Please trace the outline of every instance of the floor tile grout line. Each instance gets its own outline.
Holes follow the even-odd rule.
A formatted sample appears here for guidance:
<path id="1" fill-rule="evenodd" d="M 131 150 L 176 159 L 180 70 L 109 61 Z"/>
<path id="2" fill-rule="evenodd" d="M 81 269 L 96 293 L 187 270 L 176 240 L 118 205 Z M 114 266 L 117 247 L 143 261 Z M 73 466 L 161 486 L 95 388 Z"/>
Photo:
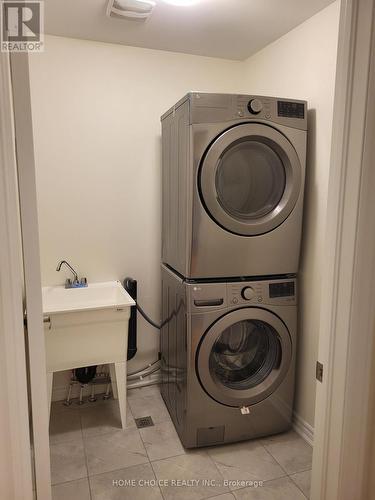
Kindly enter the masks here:
<path id="1" fill-rule="evenodd" d="M 152 469 L 154 476 L 157 481 L 159 481 L 158 477 L 157 476 L 156 472 L 153 466 L 153 464 L 150 460 L 150 465 Z M 162 489 L 158 483 L 158 487 L 161 495 L 163 499 L 163 500 L 167 500 L 166 499 L 163 493 Z"/>
<path id="2" fill-rule="evenodd" d="M 272 453 L 272 452 L 268 450 L 267 446 L 262 443 L 268 438 L 260 438 L 259 443 L 274 459 L 286 473 L 287 475 L 291 474 L 295 474 L 301 472 L 308 471 L 306 470 L 311 470 L 312 466 L 309 466 L 308 468 L 297 471 L 292 472 L 290 473 L 286 471 L 286 470 Z M 309 445 L 305 440 L 294 431 L 291 431 L 297 434 L 295 435 L 305 443 L 313 450 L 313 446 Z M 278 434 L 274 435 L 269 437 L 279 436 L 278 435 Z"/>
<path id="3" fill-rule="evenodd" d="M 137 427 L 136 428 L 137 430 L 144 449 L 149 463 L 151 464 L 151 462 L 146 446 L 142 437 L 142 435 L 140 431 L 142 430 Z M 134 417 L 133 417 L 134 419 L 136 418 Z"/>
<path id="4" fill-rule="evenodd" d="M 123 470 L 128 469 L 132 467 L 138 467 L 144 465 L 151 464 L 151 462 L 147 461 L 149 462 L 144 462 L 142 463 L 129 465 L 103 472 L 101 472 L 89 475 L 88 478 L 104 475 L 118 472 Z"/>
<path id="5" fill-rule="evenodd" d="M 184 448 L 178 435 L 177 430 L 176 433 L 177 439 L 178 439 L 183 449 L 183 452 L 178 454 L 165 457 L 161 458 L 157 458 L 152 460 L 149 455 L 146 445 L 146 443 L 143 438 L 142 433 L 141 431 L 145 429 L 138 429 L 141 437 L 141 439 L 145 447 L 150 463 L 155 462 L 161 460 L 172 458 L 184 455 L 186 454 L 185 448 Z M 175 429 L 174 425 L 171 419 L 165 421 L 154 424 L 155 428 L 158 424 L 167 423 L 165 422 L 171 423 L 174 429 Z M 149 428 L 144 428 L 147 429 L 152 429 L 152 427 L 147 427 Z"/>
<path id="6" fill-rule="evenodd" d="M 210 455 L 208 451 L 204 451 L 208 457 L 212 462 L 214 465 L 214 466 L 218 472 L 220 477 L 222 478 L 223 482 L 223 487 L 224 485 L 225 478 L 224 476 L 218 467 L 215 461 Z M 227 487 L 229 493 L 231 493 L 231 491 L 229 487 Z"/>
<path id="7" fill-rule="evenodd" d="M 117 428 L 113 430 L 106 431 L 88 435 L 87 436 L 83 436 L 83 441 L 87 440 L 101 436 L 118 433 L 123 432 L 129 430 L 138 430 L 137 427 L 126 427 L 125 429 L 119 428 Z"/>
<path id="8" fill-rule="evenodd" d="M 159 461 L 167 460 L 171 458 L 176 458 L 180 456 L 183 456 L 183 454 L 179 455 L 177 455 L 170 457 L 165 457 L 167 458 L 151 461 L 150 462 L 151 466 L 154 472 L 156 479 L 158 480 L 153 464 Z M 208 500 L 224 494 L 232 493 L 230 489 L 228 487 L 228 491 L 210 496 L 209 497 L 205 497 L 201 500 Z M 206 455 L 213 462 L 216 469 L 217 469 L 216 465 L 213 460 L 208 454 L 207 452 L 203 450 L 199 450 L 199 453 Z M 162 490 L 159 486 L 163 499 L 166 500 Z M 220 471 L 218 471 L 220 476 L 222 477 Z M 185 452 L 184 456 L 188 455 Z"/>
<path id="9" fill-rule="evenodd" d="M 122 469 L 117 469 L 110 471 L 108 471 L 91 475 L 89 478 L 92 477 L 94 478 L 98 476 L 106 475 L 122 471 L 129 468 L 134 467 L 138 467 L 146 465 L 150 465 L 151 469 L 152 472 L 156 481 L 158 481 L 156 474 L 153 467 L 152 466 L 151 462 L 146 462 L 144 463 L 120 468 Z M 164 496 L 159 485 L 157 485 L 157 487 L 160 493 L 162 498 L 165 500 Z M 91 493 L 91 488 L 90 491 Z"/>
<path id="10" fill-rule="evenodd" d="M 263 443 L 260 443 L 268 454 L 270 455 L 285 473 L 286 476 L 288 476 L 288 472 L 286 470 L 282 465 L 266 447 L 266 446 L 263 445 Z"/>
<path id="11" fill-rule="evenodd" d="M 305 494 L 303 491 L 299 486 L 299 485 L 295 483 L 292 479 L 293 478 L 289 478 L 293 483 L 294 486 L 301 492 L 305 499 L 306 498 L 307 500 L 308 496 L 307 498 Z"/>
<path id="12" fill-rule="evenodd" d="M 305 472 L 313 470 L 312 469 L 311 465 L 310 467 L 296 471 L 288 473 L 288 476 L 290 476 Z"/>
<path id="13" fill-rule="evenodd" d="M 73 438 L 64 439 L 60 441 L 55 442 L 51 442 L 51 439 L 50 442 L 50 447 L 62 444 L 66 444 L 74 442 L 77 442 L 77 437 Z M 81 436 L 81 437 L 83 441 L 83 436 Z"/>
<path id="14" fill-rule="evenodd" d="M 82 417 L 80 413 L 79 418 L 80 416 L 80 421 L 82 438 L 83 446 L 85 461 L 86 468 L 87 474 L 87 479 L 89 491 L 90 500 L 92 500 L 92 496 L 91 485 L 89 477 L 89 471 L 87 455 L 86 450 L 85 439 L 84 441 L 82 422 Z"/>
<path id="15" fill-rule="evenodd" d="M 297 486 L 287 474 L 286 475 L 262 481 L 264 483 L 270 483 L 274 481 L 287 478 L 291 480 L 295 486 Z M 233 490 L 231 490 L 231 492 L 234 496 L 234 492 L 235 492 L 248 489 L 250 487 L 242 487 L 244 488 L 240 488 Z M 302 491 L 298 488 L 305 497 L 306 498 L 307 498 Z M 257 489 L 259 488 L 255 488 L 253 489 Z"/>
<path id="16" fill-rule="evenodd" d="M 50 418 L 48 426 L 49 426 L 49 447 L 59 444 L 72 442 L 77 440 L 77 437 L 67 439 L 63 439 L 60 441 L 55 442 L 51 441 L 51 437 L 52 438 L 57 434 L 51 434 L 50 429 L 51 431 L 51 425 L 53 421 L 56 416 L 51 414 Z M 83 438 L 82 427 L 80 415 L 78 415 L 79 419 L 79 429 L 81 433 L 81 437 L 83 441 Z"/>
<path id="17" fill-rule="evenodd" d="M 89 478 L 89 476 L 85 476 L 87 477 L 83 477 L 69 480 L 70 481 L 65 481 L 51 484 L 52 487 L 59 486 L 76 482 L 81 481 L 86 479 L 87 481 Z"/>
<path id="18" fill-rule="evenodd" d="M 213 495 L 213 496 L 206 497 L 205 496 L 203 500 L 212 500 L 217 498 L 218 496 L 231 494 L 233 498 L 235 498 L 233 493 L 232 491 L 228 489 L 228 491 L 226 492 L 221 493 Z"/>
<path id="19" fill-rule="evenodd" d="M 295 482 L 291 476 L 299 473 L 311 471 L 312 470 L 311 468 L 304 471 L 296 472 L 290 475 L 288 475 L 289 478 L 293 483 L 301 492 L 307 500 L 310 498 L 308 497 L 307 497 L 301 487 Z"/>
<path id="20" fill-rule="evenodd" d="M 159 461 L 166 460 L 183 456 L 187 455 L 184 448 L 184 451 L 185 452 L 174 455 L 166 457 L 153 459 L 152 461 L 150 458 L 150 463 L 158 462 Z"/>
<path id="21" fill-rule="evenodd" d="M 252 481 L 256 481 L 264 483 L 267 483 L 278 480 L 288 478 L 288 476 L 286 473 L 285 475 L 279 476 L 265 480 L 254 480 Z M 247 489 L 250 487 L 248 486 L 244 486 L 246 487 L 237 488 L 233 490 L 230 490 L 230 491 L 233 495 L 235 491 L 239 491 L 242 490 Z M 252 489 L 256 489 L 258 488 L 254 488 Z"/>

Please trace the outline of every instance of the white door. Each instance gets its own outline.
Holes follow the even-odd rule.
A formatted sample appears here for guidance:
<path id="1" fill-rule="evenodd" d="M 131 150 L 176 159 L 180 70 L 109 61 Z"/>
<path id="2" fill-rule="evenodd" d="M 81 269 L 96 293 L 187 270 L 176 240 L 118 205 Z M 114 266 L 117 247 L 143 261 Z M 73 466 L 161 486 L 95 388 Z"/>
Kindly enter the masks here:
<path id="1" fill-rule="evenodd" d="M 35 464 L 35 481 L 37 500 L 49 500 L 51 495 L 49 451 L 47 389 L 42 303 L 38 223 L 33 140 L 32 118 L 30 97 L 28 55 L 24 53 L 11 53 L 11 73 L 13 93 L 14 118 L 19 191 L 24 274 L 27 322 L 28 365 L 29 369 L 33 448 L 33 452 Z"/>

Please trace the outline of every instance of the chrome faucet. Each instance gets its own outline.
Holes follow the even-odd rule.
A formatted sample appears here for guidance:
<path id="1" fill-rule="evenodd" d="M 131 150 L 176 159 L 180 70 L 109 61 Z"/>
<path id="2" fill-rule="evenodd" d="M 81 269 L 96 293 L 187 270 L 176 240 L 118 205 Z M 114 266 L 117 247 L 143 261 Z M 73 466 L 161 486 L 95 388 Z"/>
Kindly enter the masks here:
<path id="1" fill-rule="evenodd" d="M 65 283 L 65 288 L 69 289 L 70 288 L 81 288 L 86 287 L 88 286 L 86 278 L 81 278 L 81 280 L 78 279 L 78 275 L 77 273 L 74 269 L 66 260 L 61 260 L 57 266 L 56 271 L 60 271 L 63 264 L 65 264 L 72 273 L 74 277 L 73 282 L 72 280 L 68 278 Z"/>

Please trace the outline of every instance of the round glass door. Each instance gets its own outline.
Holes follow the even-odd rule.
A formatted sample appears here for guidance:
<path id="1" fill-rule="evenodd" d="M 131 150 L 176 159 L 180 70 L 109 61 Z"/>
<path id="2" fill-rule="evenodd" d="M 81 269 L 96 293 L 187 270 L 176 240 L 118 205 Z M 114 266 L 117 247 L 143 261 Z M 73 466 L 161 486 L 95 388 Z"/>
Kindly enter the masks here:
<path id="1" fill-rule="evenodd" d="M 272 148 L 260 142 L 252 140 L 244 140 L 234 145 L 224 152 L 218 163 L 215 182 L 218 200 L 225 211 L 232 217 L 252 220 L 261 218 L 273 211 L 280 201 L 284 192 L 286 176 L 283 164 L 279 157 Z"/>
<path id="2" fill-rule="evenodd" d="M 266 125 L 253 123 L 239 125 L 225 132 L 212 144 L 202 163 L 200 173 L 200 191 L 203 203 L 212 218 L 227 230 L 243 235 L 251 236 L 265 233 L 280 225 L 288 216 L 294 207 L 298 197 L 301 184 L 301 168 L 296 152 L 289 142 L 281 133 Z"/>
<path id="3" fill-rule="evenodd" d="M 285 326 L 278 317 L 267 311 L 256 308 L 246 308 L 229 313 L 212 326 L 205 335 L 201 343 L 197 356 L 198 375 L 203 387 L 215 400 L 231 406 L 239 406 L 253 404 L 260 401 L 270 395 L 282 381 L 289 367 L 292 350 L 290 336 Z"/>

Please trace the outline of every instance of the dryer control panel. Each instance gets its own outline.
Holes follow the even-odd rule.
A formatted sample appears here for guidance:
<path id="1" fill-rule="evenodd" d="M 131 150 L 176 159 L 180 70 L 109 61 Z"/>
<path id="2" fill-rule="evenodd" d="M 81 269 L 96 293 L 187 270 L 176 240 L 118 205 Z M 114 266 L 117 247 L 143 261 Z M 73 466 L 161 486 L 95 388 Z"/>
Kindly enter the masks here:
<path id="1" fill-rule="evenodd" d="M 265 123 L 278 124 L 302 130 L 307 130 L 307 102 L 302 100 L 245 94 L 219 94 L 199 92 L 190 92 L 171 108 L 162 116 L 162 121 L 175 112 L 188 101 L 189 105 L 189 121 L 190 125 L 196 124 L 219 123 L 259 120 Z"/>
<path id="2" fill-rule="evenodd" d="M 284 280 L 273 280 L 241 282 L 237 282 L 227 283 L 227 287 L 228 305 L 234 306 L 241 305 L 259 305 L 263 304 L 284 305 L 296 305 L 296 280 L 293 278 L 289 279 L 287 278 Z"/>

